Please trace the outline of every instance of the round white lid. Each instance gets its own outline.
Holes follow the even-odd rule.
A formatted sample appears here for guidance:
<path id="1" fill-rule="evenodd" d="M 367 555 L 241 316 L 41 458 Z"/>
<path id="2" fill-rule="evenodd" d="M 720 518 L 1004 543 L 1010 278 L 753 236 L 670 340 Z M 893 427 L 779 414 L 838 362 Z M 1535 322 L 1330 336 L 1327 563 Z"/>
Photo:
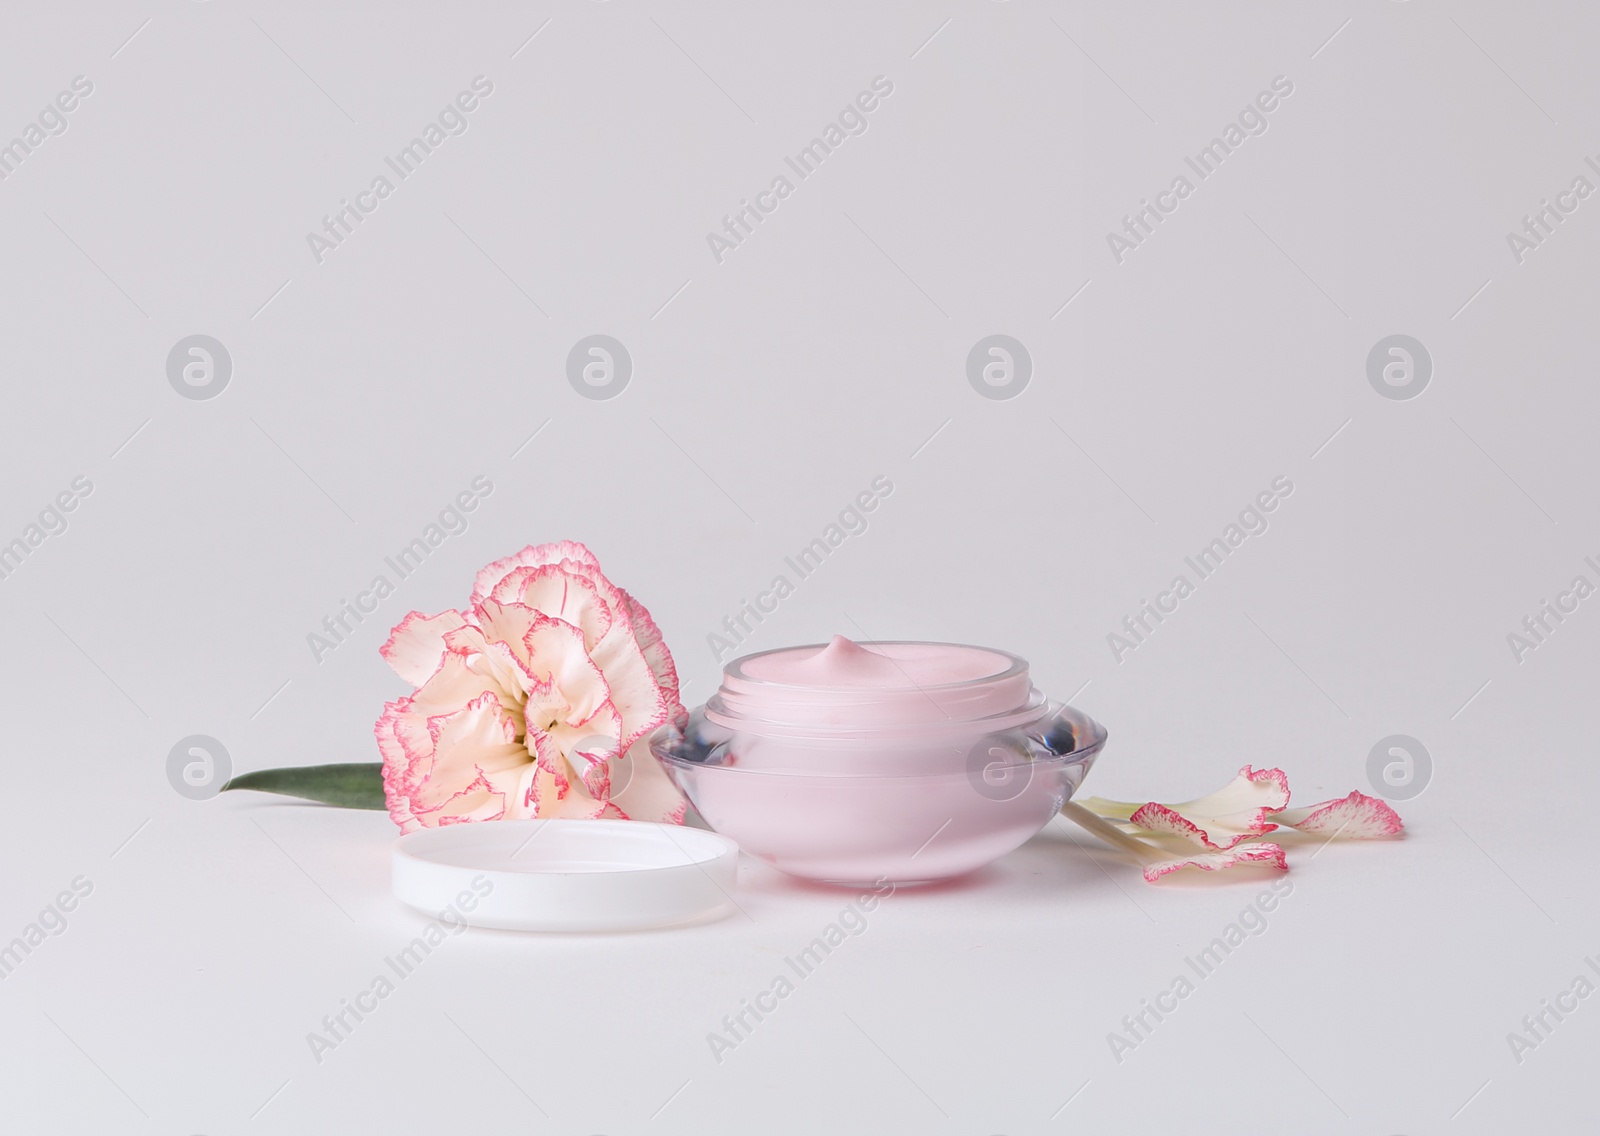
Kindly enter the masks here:
<path id="1" fill-rule="evenodd" d="M 448 910 L 467 925 L 500 929 L 582 932 L 646 929 L 699 920 L 733 910 L 738 847 L 730 838 L 699 829 L 637 821 L 552 819 L 465 823 L 413 832 L 396 839 L 393 854 L 393 893 L 403 902 L 437 917 Z"/>

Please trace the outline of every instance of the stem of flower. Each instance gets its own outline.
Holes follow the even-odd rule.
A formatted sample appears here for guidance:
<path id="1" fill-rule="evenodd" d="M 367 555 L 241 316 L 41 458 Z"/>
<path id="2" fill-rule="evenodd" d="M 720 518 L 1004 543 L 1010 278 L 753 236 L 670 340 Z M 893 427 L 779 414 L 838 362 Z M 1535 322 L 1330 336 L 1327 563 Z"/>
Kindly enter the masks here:
<path id="1" fill-rule="evenodd" d="M 1108 821 L 1077 802 L 1068 801 L 1061 809 L 1061 814 L 1107 844 L 1131 854 L 1142 864 L 1171 858 L 1171 854 L 1156 846 L 1123 832 Z"/>
<path id="2" fill-rule="evenodd" d="M 1104 818 L 1127 821 L 1143 804 L 1117 801 L 1096 797 L 1086 797 L 1075 801 L 1082 807 Z"/>

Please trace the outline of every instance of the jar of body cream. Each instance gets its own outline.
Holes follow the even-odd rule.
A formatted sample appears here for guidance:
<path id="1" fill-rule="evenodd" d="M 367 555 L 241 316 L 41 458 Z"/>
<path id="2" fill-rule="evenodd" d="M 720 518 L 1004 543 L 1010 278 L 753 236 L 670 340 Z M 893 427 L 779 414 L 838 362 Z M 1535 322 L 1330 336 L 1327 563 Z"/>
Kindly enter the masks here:
<path id="1" fill-rule="evenodd" d="M 686 731 L 660 730 L 651 740 L 652 750 L 709 826 L 737 841 L 744 850 L 795 876 L 838 884 L 926 882 L 971 872 L 1017 847 L 1043 828 L 1077 788 L 1105 742 L 1106 732 L 1085 715 L 1047 699 L 1032 686 L 1026 661 L 1006 652 L 957 644 L 922 642 L 855 643 L 837 635 L 830 643 L 751 654 L 727 664 L 720 690 L 692 714 Z"/>

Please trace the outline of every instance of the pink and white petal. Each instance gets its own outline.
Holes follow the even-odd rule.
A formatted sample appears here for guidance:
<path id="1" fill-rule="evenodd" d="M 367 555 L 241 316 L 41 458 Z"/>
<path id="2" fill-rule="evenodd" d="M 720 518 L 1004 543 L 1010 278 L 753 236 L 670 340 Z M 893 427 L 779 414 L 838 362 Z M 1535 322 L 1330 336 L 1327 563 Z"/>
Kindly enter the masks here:
<path id="1" fill-rule="evenodd" d="M 398 798 L 415 804 L 433 772 L 436 736 L 429 722 L 440 715 L 431 715 L 419 706 L 416 698 L 403 698 L 387 705 L 375 728 L 376 737 L 385 762 L 384 778 L 391 805 Z"/>
<path id="2" fill-rule="evenodd" d="M 598 667 L 590 660 L 580 628 L 519 603 L 501 603 L 490 598 L 473 609 L 490 640 L 483 649 L 498 673 L 504 673 L 526 700 L 530 719 L 547 728 L 553 723 L 576 723 L 590 716 L 610 699 L 610 691 Z"/>
<path id="3" fill-rule="evenodd" d="M 418 821 L 425 827 L 438 827 L 459 823 L 502 820 L 507 818 L 508 797 L 504 789 L 497 789 L 486 775 L 479 773 L 471 782 L 432 808 L 418 811 Z"/>
<path id="4" fill-rule="evenodd" d="M 383 762 L 382 776 L 388 810 L 391 818 L 404 833 L 422 826 L 411 806 L 411 798 L 419 779 L 419 766 L 430 754 L 408 752 L 397 727 L 399 721 L 409 710 L 409 698 L 385 704 L 383 713 L 375 724 L 374 731 Z"/>
<path id="5" fill-rule="evenodd" d="M 586 649 L 592 649 L 609 630 L 613 620 L 611 609 L 595 582 L 587 576 L 569 571 L 562 564 L 520 567 L 498 585 L 491 597 L 503 603 L 517 603 L 580 628 L 583 633 Z"/>
<path id="6" fill-rule="evenodd" d="M 470 755 L 471 764 L 491 775 L 529 763 L 527 748 L 519 739 L 513 715 L 507 712 L 492 692 L 483 695 L 458 711 L 432 717 L 428 721 L 428 728 L 434 740 L 435 765 L 452 762 L 458 755 Z"/>
<path id="7" fill-rule="evenodd" d="M 1172 808 L 1155 802 L 1149 802 L 1134 811 L 1130 818 L 1130 823 L 1152 833 L 1177 836 L 1208 849 L 1219 849 L 1224 846 L 1214 843 L 1210 833 Z M 1233 843 L 1237 843 L 1244 835 L 1233 837 Z"/>
<path id="8" fill-rule="evenodd" d="M 471 605 L 475 606 L 490 595 L 498 583 L 517 568 L 561 563 L 571 561 L 596 573 L 600 570 L 598 561 L 586 546 L 578 542 L 562 541 L 538 545 L 530 545 L 511 556 L 490 563 L 478 572 L 471 597 Z"/>
<path id="9" fill-rule="evenodd" d="M 388 762 L 384 766 L 384 796 L 389 807 L 389 817 L 404 832 L 462 821 L 493 821 L 506 815 L 506 797 L 482 770 L 472 770 L 472 776 L 441 802 L 425 801 L 433 755 L 422 755 L 421 760 L 395 765 Z"/>
<path id="10" fill-rule="evenodd" d="M 514 711 L 522 703 L 521 691 L 513 687 L 508 689 L 497 674 L 483 664 L 481 653 L 453 650 L 447 652 L 437 672 L 413 694 L 410 700 L 412 708 L 421 720 L 460 709 L 487 694 L 493 694 L 507 711 Z"/>
<path id="11" fill-rule="evenodd" d="M 420 687 L 438 670 L 446 651 L 445 638 L 447 633 L 466 624 L 466 617 L 460 611 L 448 610 L 432 616 L 416 611 L 409 612 L 392 630 L 390 636 L 380 649 L 380 653 L 400 677 L 415 687 Z"/>
<path id="12" fill-rule="evenodd" d="M 589 794 L 597 800 L 609 800 L 615 790 L 623 787 L 632 772 L 631 766 L 618 761 L 619 750 L 617 736 L 588 733 L 562 747 L 569 766 L 573 769 Z M 623 779 L 619 782 L 615 775 L 619 770 Z"/>
<path id="13" fill-rule="evenodd" d="M 659 628 L 645 607 L 625 591 L 621 591 L 625 611 L 633 627 L 635 638 L 668 704 L 670 721 L 681 730 L 687 726 L 687 712 L 681 703 L 680 685 L 674 662 Z"/>
<path id="14" fill-rule="evenodd" d="M 1211 850 L 1226 850 L 1250 836 L 1272 832 L 1277 827 L 1267 818 L 1287 807 L 1289 792 L 1286 775 L 1279 769 L 1256 770 L 1246 764 L 1228 786 L 1201 798 L 1172 805 L 1149 802 L 1132 812 L 1130 822 L 1149 831 L 1175 834 Z"/>
<path id="15" fill-rule="evenodd" d="M 1286 809 L 1273 814 L 1274 821 L 1301 831 L 1355 839 L 1367 839 L 1395 835 L 1405 828 L 1401 819 L 1387 803 L 1353 790 L 1347 797 L 1326 801 L 1308 808 Z"/>
<path id="16" fill-rule="evenodd" d="M 527 669 L 532 682 L 527 694 L 527 714 L 529 723 L 547 730 L 558 723 L 576 727 L 592 718 L 614 698 L 614 692 L 600 665 L 587 652 L 579 628 L 535 612 L 521 642 L 528 658 Z"/>
<path id="17" fill-rule="evenodd" d="M 547 811 L 570 792 L 570 778 L 565 760 L 551 738 L 541 730 L 529 730 L 524 743 L 533 760 L 530 773 L 525 775 L 520 787 L 521 795 L 519 803 L 526 816 L 541 817 L 549 815 Z"/>
<path id="18" fill-rule="evenodd" d="M 1189 868 L 1195 868 L 1205 871 L 1217 871 L 1246 864 L 1267 863 L 1286 871 L 1288 867 L 1284 850 L 1276 844 L 1269 842 L 1253 842 L 1226 850 L 1209 851 L 1148 862 L 1143 869 L 1144 879 L 1150 883 L 1155 883 L 1168 874 Z"/>
<path id="19" fill-rule="evenodd" d="M 1221 789 L 1197 799 L 1172 806 L 1188 815 L 1197 813 L 1205 815 L 1254 815 L 1283 809 L 1288 805 L 1290 793 L 1286 774 L 1278 768 L 1254 769 L 1248 764 L 1240 769 L 1234 780 Z"/>
<path id="20" fill-rule="evenodd" d="M 472 669 L 495 683 L 502 693 L 507 709 L 517 715 L 520 724 L 525 711 L 528 691 L 536 684 L 512 646 L 500 641 L 486 643 L 484 650 L 473 658 Z"/>
<path id="21" fill-rule="evenodd" d="M 546 725 L 544 729 L 555 751 L 567 757 L 576 767 L 580 761 L 574 755 L 578 751 L 613 753 L 624 752 L 621 745 L 621 718 L 608 700 L 590 718 L 572 724 L 556 721 Z M 547 708 L 543 711 L 547 716 L 555 713 L 554 709 Z"/>
<path id="22" fill-rule="evenodd" d="M 549 769 L 539 765 L 535 765 L 531 776 L 525 778 L 523 787 L 524 795 L 522 802 L 526 815 L 545 820 L 556 815 L 560 800 L 567 794 L 568 782 Z"/>
<path id="23" fill-rule="evenodd" d="M 545 731 L 536 727 L 526 729 L 524 744 L 534 764 L 565 779 L 567 769 L 559 746 L 553 737 Z M 564 783 L 559 790 L 565 792 Z"/>
<path id="24" fill-rule="evenodd" d="M 514 724 L 493 693 L 487 693 L 459 710 L 431 717 L 426 724 L 434 746 L 420 778 L 410 793 L 412 809 L 423 824 L 442 823 L 442 817 L 471 813 L 470 819 L 482 819 L 488 810 L 503 813 L 505 794 L 515 785 L 529 759 L 526 749 L 517 739 Z M 486 796 L 499 797 L 498 810 L 491 809 Z"/>
<path id="25" fill-rule="evenodd" d="M 1208 850 L 1219 851 L 1228 849 L 1251 837 L 1273 831 L 1278 826 L 1269 822 L 1256 822 L 1253 817 L 1248 824 L 1234 823 L 1238 818 L 1220 818 L 1196 814 L 1193 818 L 1186 816 L 1175 808 L 1150 802 L 1137 809 L 1130 818 L 1130 823 L 1149 832 L 1180 837 Z"/>
<path id="26" fill-rule="evenodd" d="M 605 801 L 596 799 L 578 779 L 565 777 L 540 766 L 529 786 L 529 804 L 535 816 L 545 819 L 597 819 L 607 815 L 616 816 L 616 811 Z"/>
<path id="27" fill-rule="evenodd" d="M 651 752 L 647 743 L 640 741 L 629 750 L 622 769 L 612 768 L 612 782 L 614 789 L 609 800 L 629 819 L 674 824 L 683 824 L 688 802 L 677 789 L 664 769 Z"/>
<path id="28" fill-rule="evenodd" d="M 672 714 L 672 707 L 669 703 L 635 638 L 630 621 L 622 613 L 608 635 L 596 646 L 591 655 L 593 661 L 600 669 L 610 690 L 610 700 L 622 719 L 621 745 L 626 749 L 645 734 L 666 722 Z"/>
<path id="29" fill-rule="evenodd" d="M 479 657 L 474 660 L 474 668 L 493 675 L 507 690 L 516 692 L 520 702 L 539 681 L 529 669 L 529 651 L 523 640 L 527 630 L 539 617 L 538 613 L 518 604 L 503 604 L 487 599 L 472 610 L 478 625 L 451 634 L 446 641 L 454 649 L 475 650 Z"/>

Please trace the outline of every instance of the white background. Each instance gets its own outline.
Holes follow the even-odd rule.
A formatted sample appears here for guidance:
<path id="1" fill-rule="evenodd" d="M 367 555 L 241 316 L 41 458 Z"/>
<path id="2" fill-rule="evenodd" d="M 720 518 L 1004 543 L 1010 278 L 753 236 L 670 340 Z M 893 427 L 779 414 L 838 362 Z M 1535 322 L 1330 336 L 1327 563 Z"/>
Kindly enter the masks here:
<path id="1" fill-rule="evenodd" d="M 0 940 L 10 940 L 79 875 L 94 891 L 0 986 L 0 1103 L 9 1130 L 179 1133 L 490 1130 L 569 1133 L 1222 1131 L 1483 1133 L 1589 1115 L 1600 1003 L 1588 1001 L 1518 1064 L 1506 1038 L 1600 954 L 1593 895 L 1595 599 L 1518 662 L 1506 636 L 1600 555 L 1595 473 L 1594 270 L 1600 199 L 1583 204 L 1519 264 L 1505 238 L 1600 152 L 1594 10 L 1580 3 L 1055 3 L 328 5 L 160 3 L 9 6 L 0 18 L 0 143 L 83 74 L 95 89 L 0 185 L 1 539 L 12 540 L 78 475 L 94 490 L 0 587 L 5 778 Z M 387 894 L 388 818 L 257 798 L 188 801 L 167 782 L 167 751 L 191 733 L 223 741 L 235 769 L 376 758 L 370 723 L 402 688 L 375 651 L 403 613 L 462 604 L 477 566 L 532 541 L 582 539 L 660 621 L 695 704 L 720 673 L 706 638 L 880 474 L 894 494 L 744 645 L 755 650 L 843 634 L 988 643 L 1030 658 L 1040 686 L 1092 713 L 1112 735 L 1089 792 L 1180 800 L 1222 785 L 1245 762 L 1286 768 L 1298 804 L 1368 790 L 1367 753 L 1386 734 L 1419 738 L 1435 765 L 1400 842 L 1291 848 L 1293 890 L 1269 922 L 1120 1064 L 1105 1040 L 1262 890 L 1263 878 L 1146 886 L 1132 867 L 1056 828 L 962 884 L 894 896 L 736 1051 L 716 1064 L 705 1040 L 849 899 L 747 866 L 734 917 L 705 927 L 637 936 L 555 938 L 475 931 L 450 941 L 319 1065 L 305 1039 L 424 925 Z M 479 474 L 495 486 L 487 502 L 339 648 L 315 658 L 306 638 Z M 1295 491 L 1214 576 L 1120 663 L 1106 638 L 1280 474 Z M 305 240 L 479 74 L 495 85 L 468 121 L 320 264 Z M 1295 87 L 1253 136 L 1120 264 L 1105 239 L 1280 74 Z M 705 238 L 880 74 L 894 94 L 720 264 Z M 564 372 L 574 342 L 600 332 L 627 344 L 634 374 L 615 400 L 580 398 Z M 1394 332 L 1426 344 L 1434 374 L 1419 398 L 1380 398 L 1365 374 L 1368 350 Z M 982 399 L 966 379 L 967 351 L 996 332 L 1025 343 L 1034 373 L 1018 398 Z M 164 369 L 174 343 L 199 332 L 227 345 L 234 374 L 218 398 L 180 398 Z"/>

